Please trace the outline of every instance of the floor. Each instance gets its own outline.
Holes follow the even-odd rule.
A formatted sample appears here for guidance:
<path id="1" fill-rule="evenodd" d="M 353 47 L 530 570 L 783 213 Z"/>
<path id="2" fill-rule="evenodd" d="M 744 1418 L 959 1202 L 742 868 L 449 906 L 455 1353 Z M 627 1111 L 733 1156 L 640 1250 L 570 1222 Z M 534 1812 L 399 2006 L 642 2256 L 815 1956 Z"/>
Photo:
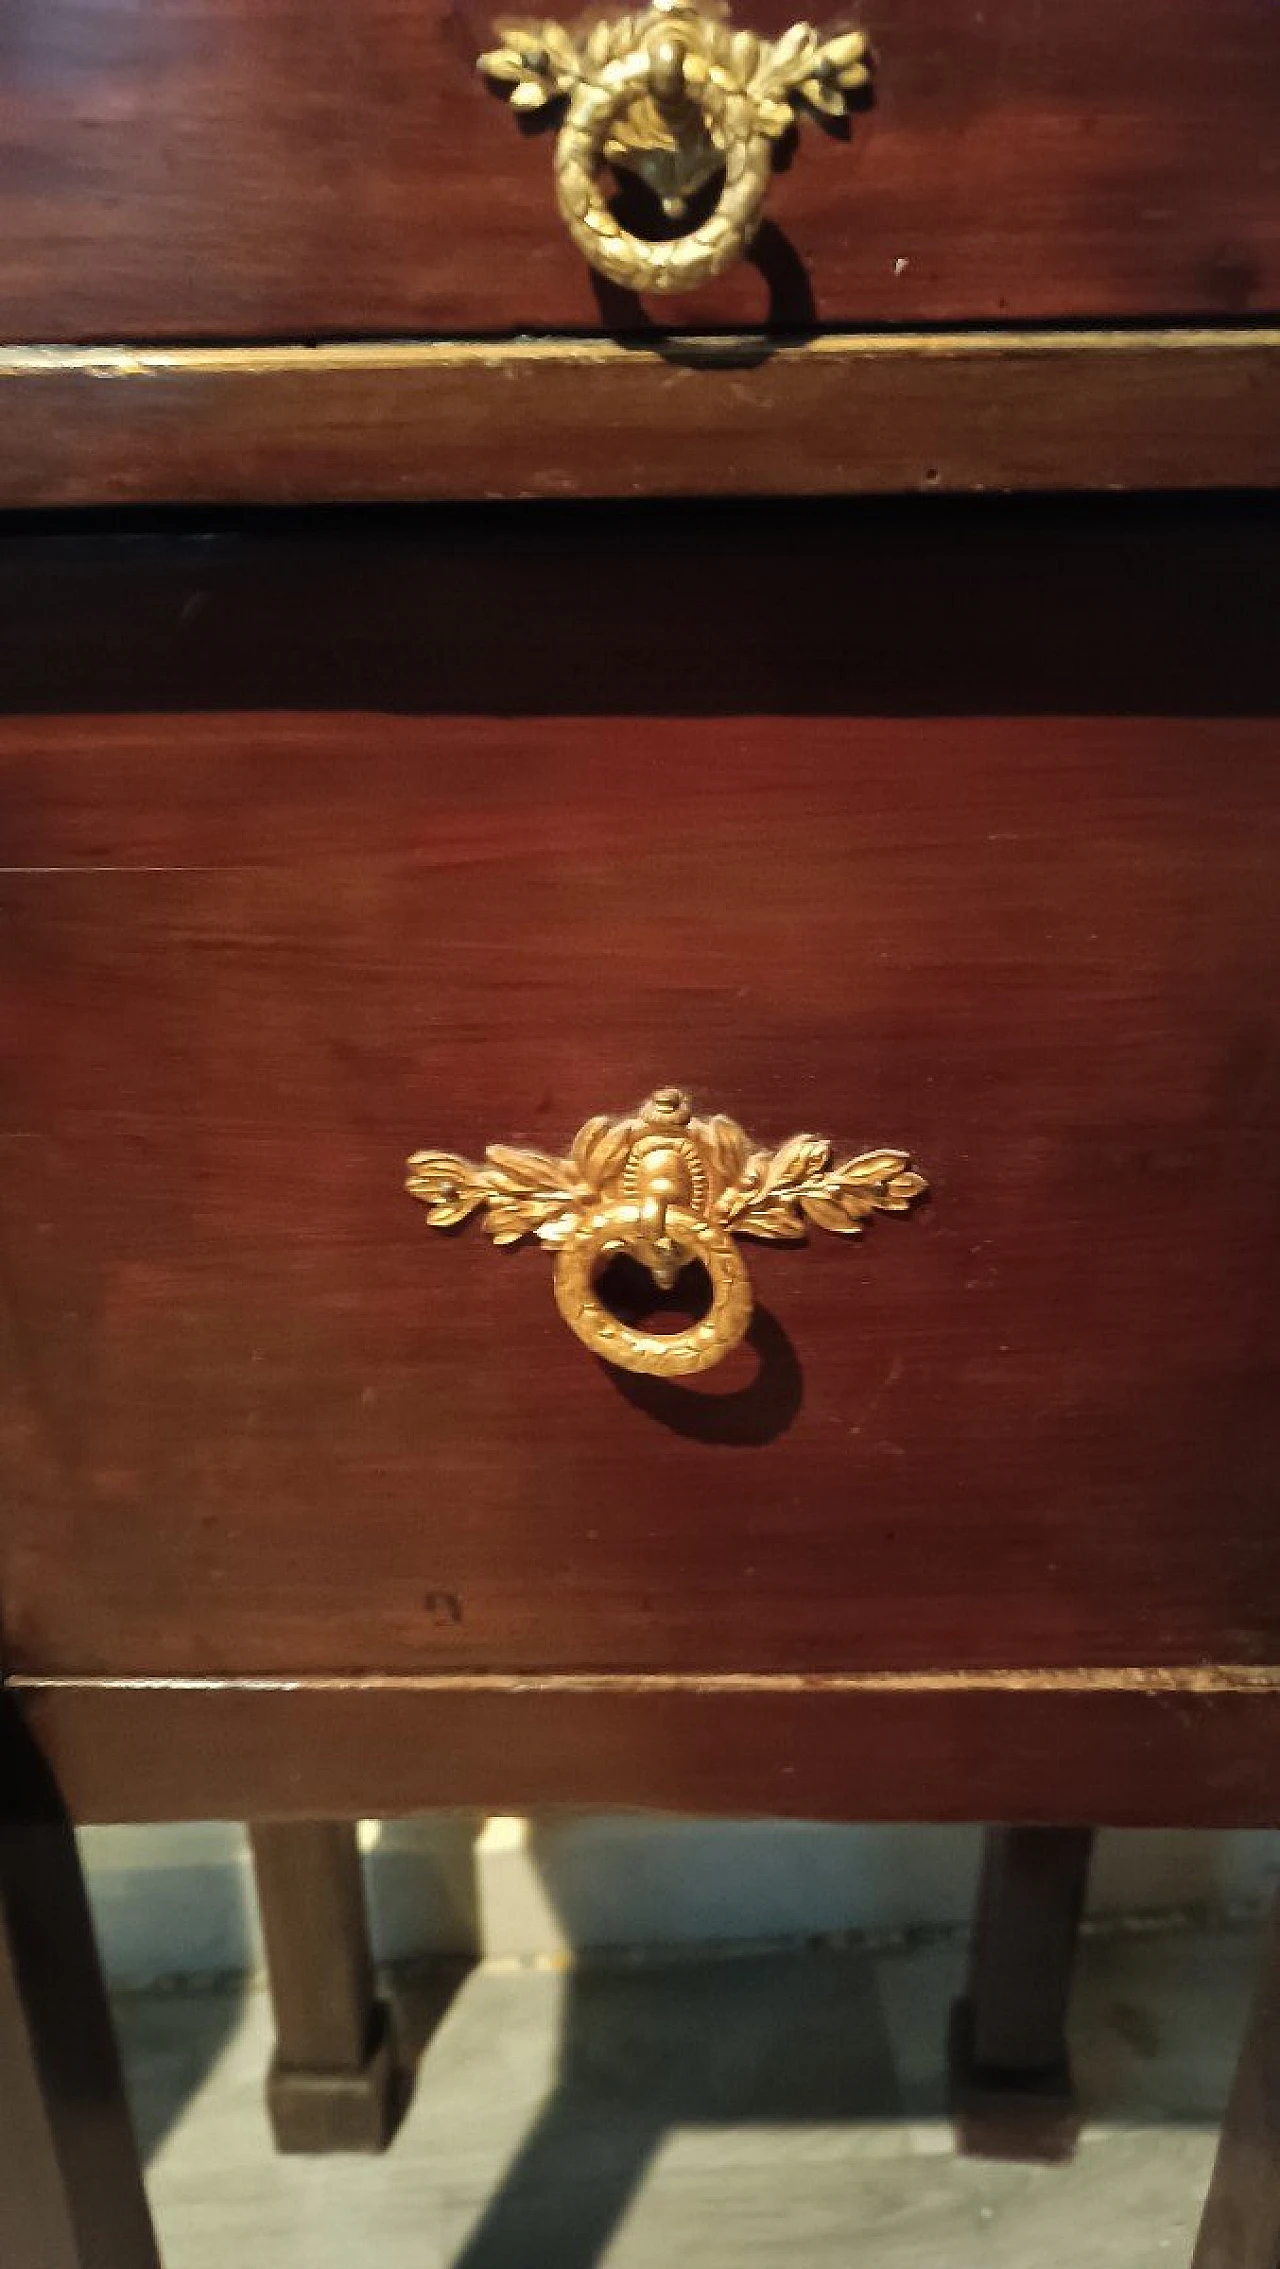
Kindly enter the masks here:
<path id="1" fill-rule="evenodd" d="M 596 1961 L 570 1972 L 491 1963 L 469 1976 L 425 2055 L 406 2122 L 386 2159 L 278 2160 L 270 2149 L 260 2097 L 270 2018 L 261 1989 L 174 1990 L 123 1997 L 117 2004 L 126 2062 L 167 2269 L 593 2269 L 1028 2269 L 1185 2269 L 1245 2009 L 1258 1941 L 1253 1929 L 1179 1930 L 1167 1926 L 1091 1937 L 1076 1999 L 1075 2062 L 1087 2123 L 1072 2163 L 1055 2167 L 957 2158 L 944 2112 L 942 2037 L 965 1951 L 958 1935 L 875 1949 L 836 1946 L 703 1958 Z M 398 1986 L 409 2031 L 422 2022 L 425 1989 L 409 1977 Z"/>

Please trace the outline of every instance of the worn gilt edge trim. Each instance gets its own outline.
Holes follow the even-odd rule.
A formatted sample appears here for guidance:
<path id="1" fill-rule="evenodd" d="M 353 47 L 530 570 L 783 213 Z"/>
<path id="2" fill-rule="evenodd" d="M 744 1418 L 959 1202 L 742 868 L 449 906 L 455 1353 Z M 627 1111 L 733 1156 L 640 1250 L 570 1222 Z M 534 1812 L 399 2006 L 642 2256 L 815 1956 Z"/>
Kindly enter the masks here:
<path id="1" fill-rule="evenodd" d="M 477 1694 L 611 1697 L 680 1694 L 766 1697 L 787 1694 L 874 1696 L 1127 1693 L 1159 1697 L 1280 1694 L 1280 1665 L 1189 1664 L 1183 1665 L 1039 1668 L 907 1672 L 877 1671 L 842 1673 L 651 1672 L 635 1673 L 554 1672 L 268 1675 L 221 1677 L 13 1674 L 6 1683 L 15 1696 L 66 1692 L 139 1694 L 242 1692 L 260 1694 Z"/>
<path id="2" fill-rule="evenodd" d="M 331 372 L 495 369 L 536 365 L 578 369 L 624 366 L 633 371 L 642 360 L 656 369 L 704 360 L 709 366 L 762 343 L 761 334 L 671 334 L 624 345 L 594 337 L 339 341 L 320 345 L 28 345 L 0 347 L 0 380 L 76 375 L 107 380 L 214 374 L 228 378 Z M 946 360 L 1093 359 L 1116 355 L 1154 354 L 1162 356 L 1225 355 L 1280 351 L 1280 326 L 1262 328 L 1188 327 L 1019 330 L 928 330 L 863 333 L 828 332 L 802 341 L 781 336 L 768 343 L 771 362 L 829 361 L 854 363 L 925 358 Z"/>
<path id="3" fill-rule="evenodd" d="M 963 329 L 822 333 L 813 338 L 654 333 L 623 344 L 601 336 L 343 341 L 313 347 L 294 344 L 11 346 L 0 350 L 0 507 L 11 509 L 149 505 L 234 506 L 665 498 L 1258 489 L 1280 486 L 1280 327 Z"/>

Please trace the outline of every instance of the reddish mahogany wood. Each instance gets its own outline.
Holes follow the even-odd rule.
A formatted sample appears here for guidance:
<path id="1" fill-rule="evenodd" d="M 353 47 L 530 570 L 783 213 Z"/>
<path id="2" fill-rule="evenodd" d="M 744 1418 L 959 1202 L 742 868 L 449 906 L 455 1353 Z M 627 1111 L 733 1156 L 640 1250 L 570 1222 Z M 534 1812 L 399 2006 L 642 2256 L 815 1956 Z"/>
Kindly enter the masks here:
<path id="1" fill-rule="evenodd" d="M 10 961 L 4 1226 L 12 1282 L 4 1626 L 14 1666 L 79 1672 L 413 1669 L 450 1665 L 729 1668 L 1275 1660 L 1280 1637 L 1273 1493 L 1280 1438 L 1274 1315 L 1280 815 L 1275 728 L 1259 720 L 490 719 L 238 715 L 10 720 L 0 732 L 8 849 L 0 896 Z M 930 1207 L 843 1242 L 751 1254 L 761 1311 L 753 1349 L 697 1388 L 635 1382 L 587 1358 L 555 1316 L 546 1257 L 428 1233 L 400 1184 L 415 1143 L 562 1142 L 593 1109 L 625 1108 L 670 1077 L 775 1141 L 802 1125 L 914 1151 L 934 1183 Z"/>
<path id="2" fill-rule="evenodd" d="M 0 504 L 16 507 L 146 503 L 294 503 L 516 498 L 804 495 L 920 491 L 1225 488 L 1280 482 L 1280 333 L 1264 327 L 1192 331 L 874 333 L 778 344 L 702 337 L 652 352 L 601 339 L 289 349 L 0 349 Z"/>
<path id="3" fill-rule="evenodd" d="M 10 339 L 290 336 L 632 327 L 644 318 L 635 303 L 599 294 L 554 211 L 549 138 L 525 134 L 473 72 L 494 11 L 435 0 L 192 0 L 181 8 L 140 8 L 131 0 L 8 0 L 0 60 L 6 119 L 0 198 L 0 335 Z M 1257 313 L 1277 305 L 1280 269 L 1275 131 L 1280 69 L 1271 0 L 1080 0 L 1069 10 L 998 0 L 975 12 L 945 0 L 864 0 L 858 12 L 879 53 L 878 99 L 842 140 L 807 124 L 794 165 L 778 180 L 754 262 L 676 310 L 680 324 L 831 323 Z M 740 18 L 773 33 L 795 18 L 795 0 L 753 0 Z"/>
<path id="4" fill-rule="evenodd" d="M 990 1817 L 1012 1822 L 1069 1823 L 1087 1815 L 1102 1825 L 1200 1824 L 1217 1827 L 1280 1824 L 1280 1694 L 1275 1683 L 1183 1690 L 1148 1679 L 1035 1684 L 994 1676 L 985 1681 L 822 1683 L 674 1681 L 654 1687 L 627 1680 L 246 1681 L 172 1684 L 14 1681 L 14 1696 L 79 1819 L 392 1815 L 438 1806 L 522 1813 L 546 1805 L 652 1806 L 706 1813 L 919 1821 Z"/>
<path id="5" fill-rule="evenodd" d="M 934 653 L 952 716 L 859 716 L 859 659 L 818 662 L 824 717 L 646 715 L 696 680 L 704 708 L 804 697 L 805 613 L 819 567 L 845 574 L 816 616 L 837 638 L 878 571 L 877 523 L 753 519 L 760 559 L 790 533 L 775 624 L 756 621 L 737 519 L 654 523 L 643 562 L 705 597 L 660 678 L 642 598 L 594 652 L 569 611 L 607 528 L 579 519 L 483 584 L 443 523 L 435 578 L 420 548 L 408 615 L 382 621 L 379 576 L 289 586 L 299 555 L 250 544 L 238 603 L 198 546 L 14 547 L 34 640 L 14 699 L 187 702 L 221 653 L 221 700 L 282 698 L 278 712 L 11 718 L 2 726 L 8 955 L 4 1230 L 9 1269 L 3 1620 L 14 1665 L 79 1673 L 573 1666 L 700 1669 L 1276 1660 L 1275 1381 L 1277 739 L 1264 716 L 991 718 L 1023 584 L 1038 610 L 1069 588 L 1027 572 L 1060 520 L 998 519 L 973 572 L 997 625 L 976 658 L 938 604 L 947 577 L 923 564 L 895 646 L 866 665 L 877 707 L 926 701 Z M 597 1367 L 556 1320 L 545 1257 L 427 1233 L 399 1181 L 414 1143 L 566 1138 L 580 1118 L 673 1076 L 774 1139 L 801 1125 L 914 1148 L 935 1183 L 931 1207 L 845 1244 L 756 1252 L 757 1350 L 695 1388 L 654 1388 Z M 1062 669 L 1081 708 L 1185 681 L 1179 642 L 1202 612 L 1196 706 L 1269 705 L 1266 665 L 1184 549 L 1182 608 L 1167 619 L 1132 576 L 1122 520 L 1096 605 L 1071 612 Z M 428 702 L 438 660 L 444 715 L 385 714 Z M 629 716 L 556 715 L 610 698 Z"/>

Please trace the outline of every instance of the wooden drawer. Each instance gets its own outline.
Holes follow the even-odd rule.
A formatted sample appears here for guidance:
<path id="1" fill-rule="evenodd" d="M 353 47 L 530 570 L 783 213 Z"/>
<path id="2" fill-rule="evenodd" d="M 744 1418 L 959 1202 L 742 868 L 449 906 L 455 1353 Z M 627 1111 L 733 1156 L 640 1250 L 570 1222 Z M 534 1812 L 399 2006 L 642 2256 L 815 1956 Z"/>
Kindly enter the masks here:
<path id="1" fill-rule="evenodd" d="M 188 0 L 182 8 L 140 9 L 130 0 L 8 0 L 0 42 L 5 124 L 0 183 L 0 337 L 12 341 L 277 338 L 631 327 L 644 319 L 638 304 L 598 290 L 555 214 L 549 138 L 521 134 L 472 69 L 491 36 L 490 10 L 423 0 L 340 0 L 320 11 L 297 0 Z M 855 117 L 847 143 L 807 124 L 795 162 L 777 181 L 755 260 L 678 305 L 681 325 L 840 325 L 1258 315 L 1280 301 L 1280 192 L 1274 126 L 1280 94 L 1280 45 L 1269 0 L 1080 0 L 1070 11 L 996 0 L 979 11 L 950 0 L 866 0 L 860 15 L 877 53 L 875 105 Z M 789 0 L 743 0 L 741 22 L 775 36 L 793 19 Z"/>
<path id="2" fill-rule="evenodd" d="M 570 619 L 601 524 L 591 516 L 346 526 L 340 552 L 322 530 L 7 540 L 0 571 L 14 660 L 3 730 L 7 1315 L 3 1628 L 11 1668 L 79 1673 L 580 1668 L 697 1671 L 1275 1661 L 1275 1260 L 1279 804 L 1267 606 L 1234 604 L 1275 576 L 1269 531 L 1243 508 L 1168 516 L 1118 509 L 933 514 L 856 513 L 637 515 L 614 585 L 618 643 L 579 654 Z M 557 1149 L 590 1112 L 625 1109 L 666 1078 L 774 1140 L 809 1125 L 847 1142 L 909 1146 L 932 1180 L 930 1206 L 864 1237 L 752 1254 L 762 1318 L 753 1351 L 686 1385 L 633 1379 L 594 1362 L 557 1320 L 545 1256 L 425 1234 L 401 1181 L 411 1147 L 528 1140 Z"/>

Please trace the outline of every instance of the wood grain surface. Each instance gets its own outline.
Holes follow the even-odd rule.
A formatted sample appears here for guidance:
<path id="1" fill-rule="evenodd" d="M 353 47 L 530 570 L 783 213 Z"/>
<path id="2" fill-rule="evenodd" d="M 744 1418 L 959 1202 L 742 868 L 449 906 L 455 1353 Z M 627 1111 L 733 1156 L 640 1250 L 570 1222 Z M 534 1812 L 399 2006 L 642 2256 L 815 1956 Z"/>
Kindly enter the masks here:
<path id="1" fill-rule="evenodd" d="M 711 592 L 685 653 L 705 714 L 672 712 L 641 630 L 578 681 L 551 549 L 495 571 L 468 629 L 446 607 L 434 635 L 457 640 L 448 712 L 413 708 L 400 643 L 353 551 L 341 554 L 350 647 L 326 658 L 326 614 L 264 610 L 273 536 L 247 545 L 261 648 L 212 714 L 183 709 L 184 554 L 158 539 L 169 597 L 129 631 L 128 543 L 95 551 L 116 649 L 86 656 L 126 713 L 11 717 L 3 724 L 7 1303 L 5 1641 L 12 1666 L 80 1674 L 558 1668 L 740 1670 L 1276 1661 L 1275 1382 L 1277 755 L 1261 657 L 1219 684 L 1215 717 L 1209 687 L 1240 632 L 1213 628 L 1212 548 L 1171 562 L 1187 617 L 1203 612 L 1198 715 L 1127 714 L 1182 635 L 1133 578 L 1133 518 L 1094 523 L 1098 599 L 1066 622 L 1076 715 L 990 715 L 1009 638 L 1054 592 L 1034 581 L 1057 520 L 1014 519 L 986 557 L 987 660 L 947 645 L 939 570 L 919 569 L 914 612 L 862 687 L 856 591 L 879 571 L 874 528 L 834 518 L 845 634 L 812 714 L 733 713 L 747 569 L 726 522 L 654 523 L 684 606 Z M 556 1320 L 546 1257 L 426 1234 L 400 1180 L 415 1144 L 561 1143 L 592 1110 L 625 1108 L 667 1078 L 773 1140 L 807 1126 L 849 1143 L 909 1146 L 934 1183 L 928 1210 L 843 1243 L 752 1253 L 760 1316 L 753 1349 L 697 1389 L 630 1381 L 589 1359 Z M 47 624 L 26 687 L 56 704 L 72 669 L 57 597 L 94 572 L 72 542 L 70 583 L 18 543 L 9 564 Z M 779 704 L 804 680 L 788 638 L 833 555 L 787 519 L 771 665 Z M 1115 694 L 1102 618 L 1130 586 L 1127 693 Z M 421 547 L 415 624 L 466 552 Z M 945 713 L 909 714 L 938 635 Z M 311 684 L 359 706 L 307 709 L 283 689 Z"/>
<path id="2" fill-rule="evenodd" d="M 19 508 L 111 504 L 281 504 L 390 501 L 668 497 L 973 491 L 1254 488 L 1280 484 L 1280 331 L 1256 329 L 872 333 L 776 343 L 754 338 L 635 342 L 579 340 L 234 349 L 0 348 L 0 505 Z"/>
<path id="3" fill-rule="evenodd" d="M 181 1682 L 12 1681 L 12 1698 L 77 1818 L 89 1820 L 395 1815 L 440 1806 L 522 1813 L 553 1805 L 654 1806 L 710 1814 L 873 1820 L 1069 1823 L 1086 1815 L 1101 1825 L 1273 1826 L 1280 1822 L 1279 1687 L 1274 1676 L 1150 1672 L 814 1680 L 483 1678 Z"/>
<path id="4" fill-rule="evenodd" d="M 0 49 L 6 127 L 0 189 L 0 337 L 15 340 L 278 337 L 634 328 L 646 318 L 637 303 L 599 294 L 554 212 L 549 139 L 524 133 L 472 70 L 493 18 L 476 0 L 338 0 L 322 10 L 295 0 L 190 0 L 181 8 L 138 8 L 132 0 L 8 0 Z M 795 160 L 777 180 L 754 260 L 680 309 L 681 326 L 1259 315 L 1280 299 L 1276 118 L 1280 59 L 1271 0 L 1079 0 L 1070 11 L 999 0 L 976 12 L 943 0 L 865 0 L 857 12 L 877 49 L 877 101 L 839 137 L 806 124 Z M 775 34 L 794 18 L 793 0 L 748 0 L 739 20 Z"/>

